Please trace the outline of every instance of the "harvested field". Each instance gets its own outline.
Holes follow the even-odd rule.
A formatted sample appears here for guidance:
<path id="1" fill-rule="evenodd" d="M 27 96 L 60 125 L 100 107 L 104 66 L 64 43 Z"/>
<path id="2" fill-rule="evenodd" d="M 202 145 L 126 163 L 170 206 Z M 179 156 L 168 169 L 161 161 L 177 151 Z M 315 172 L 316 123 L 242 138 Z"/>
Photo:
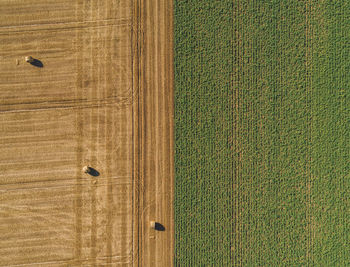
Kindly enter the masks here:
<path id="1" fill-rule="evenodd" d="M 175 264 L 179 266 L 347 266 L 350 261 L 349 235 L 350 209 L 349 193 L 350 189 L 349 171 L 350 131 L 349 75 L 350 5 L 348 1 L 250 1 L 246 0 L 188 1 L 175 0 L 174 40 L 175 54 L 175 206 Z"/>
<path id="2" fill-rule="evenodd" d="M 172 1 L 151 0 L 89 1 L 45 0 L 27 1 L 0 1 L 0 163 L 1 167 L 0 180 L 0 266 L 172 266 L 174 245 L 173 218 L 173 130 Z M 151 220 L 158 222 L 158 229 L 150 229 Z M 86 174 L 83 166 L 91 166 L 94 170 Z M 27 56 L 32 56 L 35 61 L 25 62 Z"/>

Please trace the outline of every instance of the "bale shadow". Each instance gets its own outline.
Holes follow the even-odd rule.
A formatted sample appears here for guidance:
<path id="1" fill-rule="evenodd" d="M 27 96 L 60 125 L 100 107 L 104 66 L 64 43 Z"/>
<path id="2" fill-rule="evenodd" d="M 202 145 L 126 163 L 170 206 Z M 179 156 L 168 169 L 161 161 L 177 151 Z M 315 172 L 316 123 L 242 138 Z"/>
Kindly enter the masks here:
<path id="1" fill-rule="evenodd" d="M 155 230 L 160 231 L 165 231 L 165 227 L 161 224 L 157 222 L 155 224 Z"/>
<path id="2" fill-rule="evenodd" d="M 35 59 L 31 62 L 29 63 L 34 66 L 39 68 L 43 68 L 44 66 L 44 64 L 40 61 L 41 60 Z"/>
<path id="3" fill-rule="evenodd" d="M 95 177 L 99 176 L 100 174 L 97 170 L 91 167 L 89 167 L 89 171 L 88 174 Z"/>

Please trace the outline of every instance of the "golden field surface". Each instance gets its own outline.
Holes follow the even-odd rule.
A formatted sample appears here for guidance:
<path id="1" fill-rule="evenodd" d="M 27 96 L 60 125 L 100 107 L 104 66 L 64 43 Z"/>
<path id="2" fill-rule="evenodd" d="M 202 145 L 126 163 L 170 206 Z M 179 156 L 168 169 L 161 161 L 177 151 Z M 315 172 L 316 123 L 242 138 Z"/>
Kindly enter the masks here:
<path id="1" fill-rule="evenodd" d="M 0 178 L 0 266 L 173 266 L 174 247 L 173 204 L 173 72 L 172 0 L 145 0 L 96 1 L 40 0 L 32 1 L 8 0 L 0 2 L 0 163 L 1 167 Z M 160 224 L 159 230 L 151 229 L 150 220 Z M 95 170 L 91 173 L 84 173 L 83 166 L 90 166 Z M 25 57 L 33 57 L 33 62 L 26 62 Z"/>

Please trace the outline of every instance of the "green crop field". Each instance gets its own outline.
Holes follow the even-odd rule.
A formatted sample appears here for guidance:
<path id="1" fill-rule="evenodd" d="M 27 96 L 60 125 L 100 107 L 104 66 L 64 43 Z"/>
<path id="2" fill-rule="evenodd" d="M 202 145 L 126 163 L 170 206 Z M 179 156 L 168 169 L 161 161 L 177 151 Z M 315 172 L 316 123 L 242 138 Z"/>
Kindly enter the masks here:
<path id="1" fill-rule="evenodd" d="M 175 266 L 350 266 L 350 1 L 312 0 L 307 1 L 285 0 L 175 0 L 175 165 L 176 169 L 175 184 Z"/>

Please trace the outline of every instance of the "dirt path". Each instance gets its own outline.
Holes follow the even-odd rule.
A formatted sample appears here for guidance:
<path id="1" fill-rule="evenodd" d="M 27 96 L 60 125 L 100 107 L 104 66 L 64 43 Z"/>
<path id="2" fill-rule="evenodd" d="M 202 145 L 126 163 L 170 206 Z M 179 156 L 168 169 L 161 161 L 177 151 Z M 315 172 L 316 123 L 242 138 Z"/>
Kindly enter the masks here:
<path id="1" fill-rule="evenodd" d="M 138 236 L 139 240 L 137 250 L 139 262 L 134 265 L 149 266 L 172 266 L 174 253 L 173 192 L 174 174 L 173 155 L 173 72 L 173 39 L 172 20 L 173 16 L 172 1 L 168 0 L 161 0 L 145 1 L 141 0 L 137 2 L 135 9 L 135 22 L 138 30 L 135 34 L 134 45 L 137 41 L 137 57 L 135 65 L 134 85 L 138 86 L 138 104 L 135 108 L 138 119 L 135 127 L 139 127 L 135 142 L 139 148 L 137 152 L 139 156 L 137 171 L 141 181 L 135 187 L 138 197 L 137 207 L 135 216 L 139 217 L 139 225 L 135 226 L 139 229 Z M 157 221 L 161 231 L 150 229 L 150 221 Z"/>

